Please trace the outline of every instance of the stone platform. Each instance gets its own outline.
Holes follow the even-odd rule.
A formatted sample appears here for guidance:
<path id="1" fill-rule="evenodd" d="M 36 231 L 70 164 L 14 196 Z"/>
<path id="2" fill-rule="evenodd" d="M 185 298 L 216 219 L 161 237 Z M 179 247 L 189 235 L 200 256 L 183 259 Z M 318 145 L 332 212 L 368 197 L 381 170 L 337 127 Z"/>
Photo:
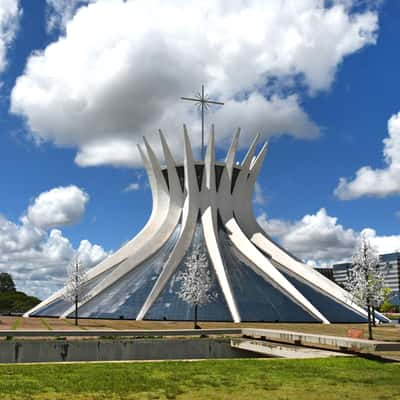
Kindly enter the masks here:
<path id="1" fill-rule="evenodd" d="M 342 356 L 348 353 L 400 351 L 400 342 L 373 341 L 362 339 L 297 332 L 284 330 L 242 328 L 232 328 L 230 329 L 183 329 L 161 330 L 51 330 L 0 330 L 0 336 L 9 339 L 0 341 L 0 362 L 6 363 L 23 362 L 95 361 L 130 360 L 191 359 L 257 357 L 311 358 Z M 55 338 L 50 340 L 45 338 Z"/>
<path id="2" fill-rule="evenodd" d="M 269 357 L 280 358 L 302 359 L 307 358 L 324 358 L 328 357 L 353 356 L 352 354 L 335 351 L 298 346 L 291 344 L 283 344 L 261 340 L 241 339 L 231 339 L 231 347 L 238 349 L 249 351 Z"/>
<path id="3" fill-rule="evenodd" d="M 369 352 L 390 351 L 400 351 L 400 342 L 393 342 L 370 340 L 327 335 L 288 331 L 286 330 L 262 329 L 242 328 L 242 334 L 247 337 L 259 338 L 292 344 L 315 347 L 327 347 L 342 350 L 357 352 L 365 351 Z"/>

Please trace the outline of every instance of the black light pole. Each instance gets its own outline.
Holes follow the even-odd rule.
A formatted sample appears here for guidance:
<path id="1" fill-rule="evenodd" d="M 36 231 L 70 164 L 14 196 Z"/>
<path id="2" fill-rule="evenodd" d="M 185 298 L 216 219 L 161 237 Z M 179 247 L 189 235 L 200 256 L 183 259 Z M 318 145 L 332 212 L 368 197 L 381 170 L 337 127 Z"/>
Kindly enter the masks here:
<path id="1" fill-rule="evenodd" d="M 76 261 L 75 268 L 75 326 L 78 326 L 78 292 L 79 278 L 78 273 L 79 275 L 78 267 L 79 269 L 78 262 L 79 261 Z"/>

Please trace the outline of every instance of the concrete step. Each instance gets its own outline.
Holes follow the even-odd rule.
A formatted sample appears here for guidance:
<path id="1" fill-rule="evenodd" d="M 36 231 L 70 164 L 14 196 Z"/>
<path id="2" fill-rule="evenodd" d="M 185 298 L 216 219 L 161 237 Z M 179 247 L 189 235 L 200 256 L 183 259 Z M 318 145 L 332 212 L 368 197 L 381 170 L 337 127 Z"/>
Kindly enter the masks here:
<path id="1" fill-rule="evenodd" d="M 391 342 L 372 340 L 352 338 L 319 334 L 312 334 L 308 333 L 283 330 L 264 329 L 242 328 L 242 334 L 250 337 L 267 339 L 279 342 L 286 342 L 298 345 L 321 347 L 327 347 L 342 350 L 347 350 L 356 352 L 365 351 L 369 352 L 390 351 L 400 351 L 400 342 Z"/>
<path id="2" fill-rule="evenodd" d="M 271 357 L 282 358 L 302 359 L 307 358 L 323 358 L 328 357 L 353 356 L 349 354 L 333 351 L 310 348 L 288 344 L 275 343 L 263 340 L 241 339 L 231 339 L 231 347 L 244 350 L 250 351 Z"/>

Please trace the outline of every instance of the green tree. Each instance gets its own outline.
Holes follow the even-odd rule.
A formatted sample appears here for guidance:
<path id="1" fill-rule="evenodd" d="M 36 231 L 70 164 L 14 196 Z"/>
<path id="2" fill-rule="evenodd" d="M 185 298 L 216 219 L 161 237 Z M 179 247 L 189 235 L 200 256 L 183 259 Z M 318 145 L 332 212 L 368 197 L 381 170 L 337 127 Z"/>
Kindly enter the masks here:
<path id="1" fill-rule="evenodd" d="M 394 306 L 392 302 L 391 301 L 392 290 L 389 288 L 385 288 L 384 293 L 384 300 L 382 304 L 380 306 L 380 311 L 386 313 L 384 312 L 389 312 L 393 310 Z"/>
<path id="2" fill-rule="evenodd" d="M 1 272 L 0 275 L 0 293 L 10 292 L 14 292 L 16 291 L 15 284 L 10 274 L 5 272 Z"/>
<path id="3" fill-rule="evenodd" d="M 16 292 L 0 292 L 0 314 L 23 313 L 29 310 L 41 302 L 37 297 L 29 296 L 22 292 L 14 291 Z"/>

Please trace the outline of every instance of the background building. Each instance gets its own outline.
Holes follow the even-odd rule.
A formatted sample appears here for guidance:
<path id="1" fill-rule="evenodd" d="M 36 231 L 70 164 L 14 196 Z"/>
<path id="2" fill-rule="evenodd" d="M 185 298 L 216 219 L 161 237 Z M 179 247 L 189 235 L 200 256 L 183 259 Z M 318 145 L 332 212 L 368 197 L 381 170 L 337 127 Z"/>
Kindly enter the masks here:
<path id="1" fill-rule="evenodd" d="M 326 267 L 324 268 L 315 268 L 318 272 L 326 277 L 332 281 L 334 281 L 333 276 L 333 268 L 331 267 Z"/>
<path id="2" fill-rule="evenodd" d="M 379 265 L 381 268 L 386 267 L 388 268 L 385 278 L 384 282 L 385 286 L 392 290 L 391 298 L 391 302 L 396 305 L 400 304 L 400 251 L 395 253 L 391 253 L 380 255 L 380 261 Z M 341 263 L 333 265 L 332 272 L 333 279 L 338 285 L 344 286 L 344 284 L 348 278 L 352 267 L 352 263 Z"/>

